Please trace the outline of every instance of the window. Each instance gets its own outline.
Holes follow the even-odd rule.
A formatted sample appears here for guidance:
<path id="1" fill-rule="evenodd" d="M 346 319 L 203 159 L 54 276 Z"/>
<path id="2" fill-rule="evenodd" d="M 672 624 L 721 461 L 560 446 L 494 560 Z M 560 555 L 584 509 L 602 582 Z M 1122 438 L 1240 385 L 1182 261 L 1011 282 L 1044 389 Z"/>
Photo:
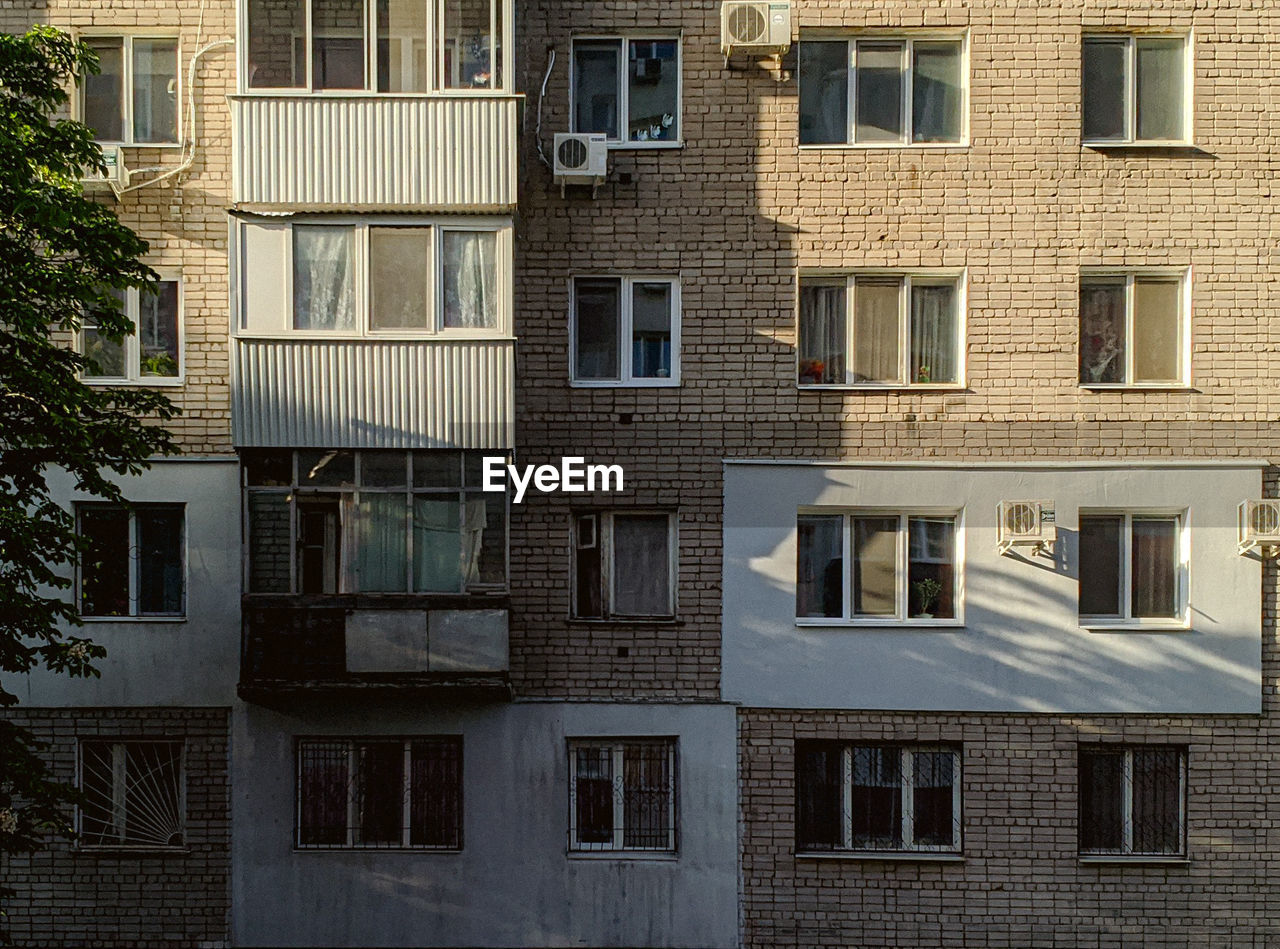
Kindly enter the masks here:
<path id="1" fill-rule="evenodd" d="M 1080 281 L 1080 381 L 1084 386 L 1185 385 L 1188 381 L 1188 339 L 1186 311 L 1186 273 L 1085 274 Z"/>
<path id="2" fill-rule="evenodd" d="M 297 845 L 301 848 L 399 848 L 458 850 L 462 847 L 462 737 L 420 737 L 416 738 L 300 739 L 297 746 Z"/>
<path id="3" fill-rule="evenodd" d="M 1188 43 L 1185 37 L 1162 35 L 1112 35 L 1084 36 L 1082 47 L 1082 130 L 1085 143 L 1112 144 L 1161 143 L 1181 144 L 1188 139 L 1190 88 L 1188 82 Z"/>
<path id="4" fill-rule="evenodd" d="M 247 45 L 245 54 L 247 85 L 250 89 L 292 89 L 318 91 L 364 90 L 385 93 L 422 93 L 434 91 L 487 91 L 504 89 L 505 29 L 506 0 L 255 0 L 246 0 Z"/>
<path id="5" fill-rule="evenodd" d="M 852 144 L 870 146 L 962 144 L 966 133 L 966 94 L 964 42 L 961 38 L 913 38 L 865 37 L 852 40 L 801 40 L 798 55 L 800 92 L 800 145 Z"/>
<path id="6" fill-rule="evenodd" d="M 1186 750 L 1178 747 L 1155 745 L 1082 745 L 1079 750 L 1079 852 L 1087 856 L 1181 856 L 1185 854 Z"/>
<path id="7" fill-rule="evenodd" d="M 507 576 L 507 505 L 505 494 L 483 492 L 482 451 L 345 451 L 320 449 L 295 451 L 248 451 L 243 454 L 248 545 L 247 586 L 249 592 L 319 595 L 343 593 L 455 593 L 504 590 Z"/>
<path id="8" fill-rule="evenodd" d="M 571 378 L 576 383 L 597 385 L 658 386 L 679 384 L 679 285 L 674 279 L 631 277 L 581 277 L 574 280 L 571 305 L 572 317 Z"/>
<path id="9" fill-rule="evenodd" d="M 141 504 L 128 506 L 96 503 L 77 505 L 78 531 L 88 548 L 82 552 L 79 567 L 79 600 L 81 617 L 181 616 L 185 611 L 184 514 L 181 504 Z"/>
<path id="10" fill-rule="evenodd" d="M 958 385 L 962 382 L 963 348 L 961 282 L 958 276 L 896 275 L 861 275 L 850 277 L 801 277 L 799 286 L 798 385 L 933 386 Z"/>
<path id="11" fill-rule="evenodd" d="M 185 787 L 183 775 L 183 743 L 179 741 L 94 741 L 81 741 L 79 788 L 83 795 L 79 810 L 79 844 L 83 847 L 132 847 L 147 848 L 180 847 L 184 845 Z"/>
<path id="12" fill-rule="evenodd" d="M 81 110 L 84 123 L 93 129 L 98 142 L 132 145 L 178 144 L 178 41 L 176 37 L 127 36 L 123 37 L 89 36 L 83 42 L 98 55 L 100 73 L 81 77 Z"/>
<path id="13" fill-rule="evenodd" d="M 570 784 L 570 849 L 574 851 L 676 851 L 676 793 L 675 740 L 668 738 L 570 742 L 569 751 L 573 772 Z"/>
<path id="14" fill-rule="evenodd" d="M 798 852 L 959 852 L 961 847 L 961 754 L 958 748 L 921 745 L 868 744 L 858 745 L 819 741 L 796 743 L 796 846 Z"/>
<path id="15" fill-rule="evenodd" d="M 573 616 L 579 618 L 662 619 L 675 615 L 676 560 L 676 518 L 674 514 L 659 512 L 600 512 L 575 516 L 573 524 Z"/>
<path id="16" fill-rule="evenodd" d="M 958 516 L 954 514 L 917 514 L 870 512 L 847 513 L 801 513 L 798 518 L 796 612 L 798 620 L 830 618 L 847 622 L 879 624 L 910 621 L 914 625 L 959 619 Z"/>
<path id="17" fill-rule="evenodd" d="M 1186 574 L 1182 516 L 1177 514 L 1081 513 L 1079 523 L 1079 612 L 1082 623 L 1182 621 L 1186 613 Z"/>
<path id="18" fill-rule="evenodd" d="M 572 132 L 605 134 L 610 142 L 654 146 L 678 144 L 680 139 L 681 60 L 678 37 L 576 38 L 572 46 L 571 106 Z"/>
<path id="19" fill-rule="evenodd" d="M 81 351 L 92 363 L 82 378 L 91 382 L 128 382 L 136 384 L 159 384 L 179 382 L 182 376 L 181 297 L 179 282 L 164 279 L 158 285 L 158 292 L 152 293 L 133 289 L 112 292 L 122 311 L 135 327 L 135 332 L 119 340 L 113 340 L 100 331 L 92 314 L 86 315 L 81 334 Z"/>
<path id="20" fill-rule="evenodd" d="M 351 224 L 274 224 L 241 222 L 239 232 L 239 325 L 243 332 L 257 334 L 311 333 L 346 336 L 439 334 L 494 337 L 508 331 L 509 323 L 504 263 L 509 260 L 509 228 L 464 226 L 429 222 L 395 223 L 375 221 Z"/>

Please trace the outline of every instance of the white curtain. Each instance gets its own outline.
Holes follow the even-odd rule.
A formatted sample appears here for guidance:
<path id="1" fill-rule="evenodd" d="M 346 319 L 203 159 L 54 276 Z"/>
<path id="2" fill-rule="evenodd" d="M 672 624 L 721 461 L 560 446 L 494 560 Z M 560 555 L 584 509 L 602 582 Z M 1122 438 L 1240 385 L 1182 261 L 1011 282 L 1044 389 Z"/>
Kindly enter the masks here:
<path id="1" fill-rule="evenodd" d="M 824 285 L 802 284 L 800 293 L 799 352 L 799 382 L 812 384 L 845 382 L 846 328 L 847 324 L 846 291 L 844 285 Z"/>
<path id="2" fill-rule="evenodd" d="M 294 327 L 303 330 L 353 330 L 355 326 L 354 268 L 353 263 L 354 238 L 353 229 L 346 227 L 299 225 L 294 227 Z"/>
<path id="3" fill-rule="evenodd" d="M 854 355 L 853 382 L 899 382 L 899 325 L 901 280 L 859 279 L 855 286 L 854 315 Z"/>
<path id="4" fill-rule="evenodd" d="M 915 383 L 952 383 L 958 381 L 958 341 L 956 311 L 955 287 L 951 285 L 925 286 L 912 287 L 911 334 L 911 378 L 907 381 Z"/>
<path id="5" fill-rule="evenodd" d="M 481 555 L 483 547 L 484 533 L 487 521 L 486 500 L 469 498 L 465 501 L 462 529 L 463 572 L 463 582 L 466 587 L 480 582 Z"/>
<path id="6" fill-rule="evenodd" d="M 492 232 L 443 231 L 445 308 L 444 325 L 449 328 L 486 329 L 497 329 L 498 304 L 496 264 L 497 234 Z"/>

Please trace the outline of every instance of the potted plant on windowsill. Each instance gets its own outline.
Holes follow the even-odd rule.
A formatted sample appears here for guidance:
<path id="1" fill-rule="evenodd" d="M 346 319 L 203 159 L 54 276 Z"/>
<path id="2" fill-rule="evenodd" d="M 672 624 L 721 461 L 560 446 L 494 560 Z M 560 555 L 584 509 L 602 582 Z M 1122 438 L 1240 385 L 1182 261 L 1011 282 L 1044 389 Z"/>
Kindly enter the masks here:
<path id="1" fill-rule="evenodd" d="M 943 590 L 942 583 L 932 578 L 925 578 L 915 582 L 911 585 L 916 597 L 918 605 L 918 611 L 913 614 L 913 618 L 921 618 L 928 619 L 933 618 L 933 608 Z"/>
<path id="2" fill-rule="evenodd" d="M 812 359 L 801 360 L 799 369 L 800 381 L 804 383 L 820 384 L 824 382 L 825 372 L 825 364 L 822 360 Z"/>

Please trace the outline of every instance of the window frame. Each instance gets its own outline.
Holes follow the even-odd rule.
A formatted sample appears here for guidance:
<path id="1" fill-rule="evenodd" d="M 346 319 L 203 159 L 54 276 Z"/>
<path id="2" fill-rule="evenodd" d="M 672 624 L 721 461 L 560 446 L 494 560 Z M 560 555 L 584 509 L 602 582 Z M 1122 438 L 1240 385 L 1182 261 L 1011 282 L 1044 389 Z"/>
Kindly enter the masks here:
<path id="1" fill-rule="evenodd" d="M 1076 555 L 1077 593 L 1077 622 L 1080 627 L 1087 630 L 1139 629 L 1144 630 L 1184 630 L 1190 628 L 1190 559 L 1191 548 L 1190 512 L 1187 508 L 1178 509 L 1144 508 L 1122 509 L 1102 507 L 1098 508 L 1080 508 L 1077 521 L 1090 517 L 1123 517 L 1119 555 L 1121 568 L 1119 591 L 1121 612 L 1115 616 L 1104 614 L 1085 614 L 1079 612 L 1080 592 L 1079 580 L 1081 555 L 1077 546 Z M 1176 520 L 1178 562 L 1175 566 L 1176 598 L 1179 614 L 1174 617 L 1133 617 L 1132 612 L 1132 546 L 1133 540 L 1132 527 L 1134 520 L 1170 520 Z"/>
<path id="2" fill-rule="evenodd" d="M 1082 757 L 1087 753 L 1123 753 L 1121 799 L 1122 827 L 1122 846 L 1120 851 L 1104 850 L 1087 850 L 1082 846 L 1083 816 L 1077 807 L 1077 855 L 1082 862 L 1183 862 L 1189 858 L 1188 833 L 1188 815 L 1189 783 L 1188 779 L 1189 753 L 1186 745 L 1138 743 L 1082 743 L 1077 746 L 1076 770 L 1078 786 L 1080 782 Z M 1178 752 L 1179 759 L 1179 850 L 1175 853 L 1134 851 L 1133 789 L 1134 777 L 1133 758 L 1135 751 L 1153 749 Z"/>
<path id="3" fill-rule="evenodd" d="M 161 272 L 160 283 L 176 283 L 177 294 L 176 315 L 178 361 L 178 373 L 174 376 L 149 376 L 141 374 L 141 290 L 132 287 L 125 290 L 124 315 L 134 324 L 134 332 L 123 338 L 122 343 L 125 361 L 125 375 L 120 377 L 80 374 L 81 381 L 93 386 L 160 387 L 178 387 L 185 384 L 186 361 L 185 356 L 185 289 L 182 277 L 167 275 Z M 96 323 L 91 322 L 91 314 L 86 314 L 76 335 L 76 351 L 83 356 L 86 352 L 85 330 L 97 329 Z"/>
<path id="4" fill-rule="evenodd" d="M 678 582 L 679 574 L 679 514 L 675 510 L 656 508 L 617 509 L 573 511 L 570 520 L 570 573 L 568 619 L 575 622 L 631 623 L 672 622 L 678 618 L 679 600 Z M 614 517 L 633 516 L 666 516 L 668 523 L 668 596 L 669 612 L 660 614 L 633 614 L 616 612 L 613 607 L 616 600 L 616 578 L 614 536 Z M 594 518 L 593 546 L 602 550 L 599 579 L 601 604 L 601 616 L 579 616 L 576 611 L 578 599 L 578 550 L 591 548 L 579 544 L 578 529 L 579 521 L 586 518 Z"/>
<path id="5" fill-rule="evenodd" d="M 797 110 L 797 144 L 801 151 L 815 149 L 951 149 L 970 147 L 971 77 L 970 47 L 967 29 L 911 31 L 861 31 L 851 34 L 847 31 L 804 30 L 798 42 L 847 42 L 845 59 L 847 72 L 846 111 L 847 124 L 845 141 L 828 143 L 800 143 Z M 913 50 L 916 43 L 959 42 L 960 48 L 961 86 L 961 131 L 958 140 L 941 142 L 912 142 L 914 123 L 914 90 L 915 74 Z M 903 42 L 902 97 L 903 139 L 898 142 L 860 142 L 856 140 L 857 119 L 857 44 Z M 798 63 L 796 69 L 797 90 L 801 81 Z"/>
<path id="6" fill-rule="evenodd" d="M 568 783 L 568 853 L 570 857 L 622 857 L 632 855 L 674 856 L 679 853 L 680 834 L 679 821 L 679 740 L 673 736 L 629 736 L 625 737 L 577 737 L 567 739 Z M 668 845 L 659 847 L 626 846 L 625 794 L 618 794 L 616 789 L 625 778 L 625 753 L 628 746 L 648 746 L 665 748 L 669 779 L 667 808 L 668 830 Z M 614 781 L 612 841 L 608 844 L 585 843 L 578 840 L 577 813 L 577 787 L 576 752 L 582 749 L 608 749 L 611 757 L 611 769 Z"/>
<path id="7" fill-rule="evenodd" d="M 107 27 L 74 28 L 73 34 L 76 39 L 82 41 L 120 38 L 122 42 L 123 71 L 122 76 L 122 128 L 127 134 L 126 140 L 94 139 L 98 144 L 128 148 L 173 150 L 184 148 L 184 103 L 186 94 L 183 61 L 182 31 L 167 27 L 144 27 L 130 28 L 127 32 Z M 133 39 L 152 40 L 171 40 L 175 43 L 176 105 L 175 137 L 173 141 L 155 142 L 141 142 L 134 139 L 133 73 L 134 69 Z M 77 76 L 75 94 L 72 98 L 72 115 L 80 122 L 86 122 L 85 85 L 84 76 Z"/>
<path id="8" fill-rule="evenodd" d="M 1181 268 L 1083 268 L 1078 276 L 1076 333 L 1077 337 L 1077 370 L 1078 388 L 1085 390 L 1164 390 L 1189 388 L 1192 384 L 1192 267 Z M 1108 279 L 1125 281 L 1125 382 L 1095 382 L 1083 380 L 1080 363 L 1083 346 L 1080 294 L 1087 281 L 1101 282 Z M 1134 339 L 1136 282 L 1142 279 L 1177 280 L 1179 293 L 1177 337 L 1179 378 L 1172 380 L 1134 381 L 1136 350 Z"/>
<path id="9" fill-rule="evenodd" d="M 571 276 L 569 283 L 569 386 L 576 388 L 667 388 L 680 386 L 680 349 L 682 300 L 679 276 L 639 274 L 599 274 L 582 273 Z M 617 316 L 619 348 L 619 379 L 579 379 L 576 374 L 578 347 L 578 284 L 579 280 L 616 280 L 620 282 L 619 310 Z M 634 357 L 632 345 L 634 325 L 634 285 L 647 283 L 664 283 L 671 287 L 670 333 L 671 337 L 671 370 L 669 377 L 637 377 L 633 375 Z"/>
<path id="10" fill-rule="evenodd" d="M 804 269 L 798 271 L 795 299 L 795 330 L 796 334 L 794 379 L 796 388 L 803 390 L 857 390 L 878 391 L 901 390 L 964 390 L 967 386 L 967 269 L 931 269 L 909 270 L 870 268 L 849 272 L 838 272 Z M 853 329 L 856 313 L 856 285 L 859 279 L 899 279 L 898 379 L 885 382 L 850 381 L 855 361 L 856 345 Z M 917 283 L 922 286 L 954 285 L 956 306 L 956 382 L 910 382 L 911 354 L 910 350 L 912 289 Z M 801 289 L 805 284 L 817 286 L 845 286 L 845 382 L 805 383 L 800 381 L 801 355 Z"/>
<path id="11" fill-rule="evenodd" d="M 685 143 L 683 66 L 684 68 L 683 31 L 638 30 L 619 33 L 593 33 L 573 34 L 570 39 L 568 101 L 569 127 L 571 133 L 580 133 L 576 126 L 577 105 L 576 98 L 576 45 L 580 42 L 618 42 L 619 83 L 618 94 L 618 122 L 619 134 L 629 133 L 630 111 L 630 95 L 627 80 L 627 44 L 632 41 L 643 42 L 674 42 L 676 46 L 677 85 L 676 90 L 676 119 L 678 134 L 675 139 L 664 141 L 633 141 L 629 138 L 607 139 L 608 150 L 657 150 L 682 148 Z"/>
<path id="12" fill-rule="evenodd" d="M 1195 77 L 1194 38 L 1192 32 L 1162 31 L 1091 31 L 1086 29 L 1081 34 L 1080 85 L 1081 103 L 1080 114 L 1082 147 L 1096 149 L 1119 148 L 1171 148 L 1188 147 L 1194 144 L 1194 95 Z M 1183 60 L 1183 83 L 1181 91 L 1182 122 L 1184 135 L 1181 139 L 1137 139 L 1137 44 L 1144 39 L 1181 41 Z M 1125 133 L 1122 138 L 1087 138 L 1084 133 L 1084 120 L 1085 106 L 1083 98 L 1084 66 L 1084 48 L 1089 41 L 1123 42 L 1125 49 L 1124 127 Z"/>
<path id="13" fill-rule="evenodd" d="M 84 838 L 84 806 L 78 803 L 74 810 L 75 846 L 77 850 L 96 852 L 155 852 L 178 853 L 188 851 L 187 831 L 188 827 L 187 798 L 188 771 L 187 742 L 181 737 L 138 737 L 97 736 L 79 738 L 76 743 L 75 786 L 81 793 L 85 792 L 85 746 L 93 744 L 111 746 L 114 768 L 124 771 L 127 764 L 127 750 L 130 745 L 177 745 L 178 785 L 177 805 L 181 817 L 183 844 L 134 843 L 85 843 Z M 113 783 L 111 803 L 112 809 L 123 808 L 123 802 L 117 802 L 115 794 L 127 788 L 127 771 L 119 777 L 119 784 Z"/>
<path id="14" fill-rule="evenodd" d="M 122 510 L 127 513 L 129 524 L 129 613 L 121 615 L 86 615 L 82 612 L 84 601 L 84 564 L 82 555 L 77 556 L 75 566 L 75 600 L 77 613 L 83 623 L 117 622 L 183 622 L 188 617 L 190 582 L 189 572 L 190 554 L 186 504 L 182 502 L 138 502 L 116 503 L 95 501 L 77 502 L 73 503 L 77 536 L 83 537 L 82 516 L 86 510 Z M 171 613 L 141 613 L 138 608 L 141 584 L 137 512 L 156 508 L 179 511 L 181 518 L 181 537 L 179 546 L 181 551 L 181 609 Z"/>

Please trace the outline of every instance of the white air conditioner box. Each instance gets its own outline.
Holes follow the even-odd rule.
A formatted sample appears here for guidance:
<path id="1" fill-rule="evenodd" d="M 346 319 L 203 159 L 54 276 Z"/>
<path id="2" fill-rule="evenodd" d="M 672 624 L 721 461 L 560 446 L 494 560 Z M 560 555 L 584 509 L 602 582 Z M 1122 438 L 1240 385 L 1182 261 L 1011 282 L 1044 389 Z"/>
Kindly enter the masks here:
<path id="1" fill-rule="evenodd" d="M 997 505 L 998 551 L 1003 555 L 1016 546 L 1032 547 L 1037 552 L 1050 550 L 1056 540 L 1056 518 L 1054 504 L 1050 501 L 1002 501 Z"/>
<path id="2" fill-rule="evenodd" d="M 725 0 L 721 6 L 722 51 L 726 59 L 737 53 L 759 56 L 781 55 L 789 50 L 791 43 L 791 4 L 786 0 Z"/>
<path id="3" fill-rule="evenodd" d="M 608 167 L 608 153 L 607 138 L 604 134 L 592 133 L 559 133 L 554 136 L 554 178 L 556 183 L 562 186 L 573 184 L 597 186 L 606 179 Z"/>
<path id="4" fill-rule="evenodd" d="M 1240 504 L 1238 510 L 1238 550 L 1241 555 L 1260 547 L 1265 555 L 1274 556 L 1280 552 L 1280 500 L 1248 500 Z"/>
<path id="5" fill-rule="evenodd" d="M 127 179 L 127 173 L 124 166 L 122 148 L 117 145 L 105 145 L 100 148 L 107 171 L 106 175 L 100 174 L 97 170 L 85 169 L 81 181 L 87 187 L 108 187 L 113 189 L 123 187 Z"/>

